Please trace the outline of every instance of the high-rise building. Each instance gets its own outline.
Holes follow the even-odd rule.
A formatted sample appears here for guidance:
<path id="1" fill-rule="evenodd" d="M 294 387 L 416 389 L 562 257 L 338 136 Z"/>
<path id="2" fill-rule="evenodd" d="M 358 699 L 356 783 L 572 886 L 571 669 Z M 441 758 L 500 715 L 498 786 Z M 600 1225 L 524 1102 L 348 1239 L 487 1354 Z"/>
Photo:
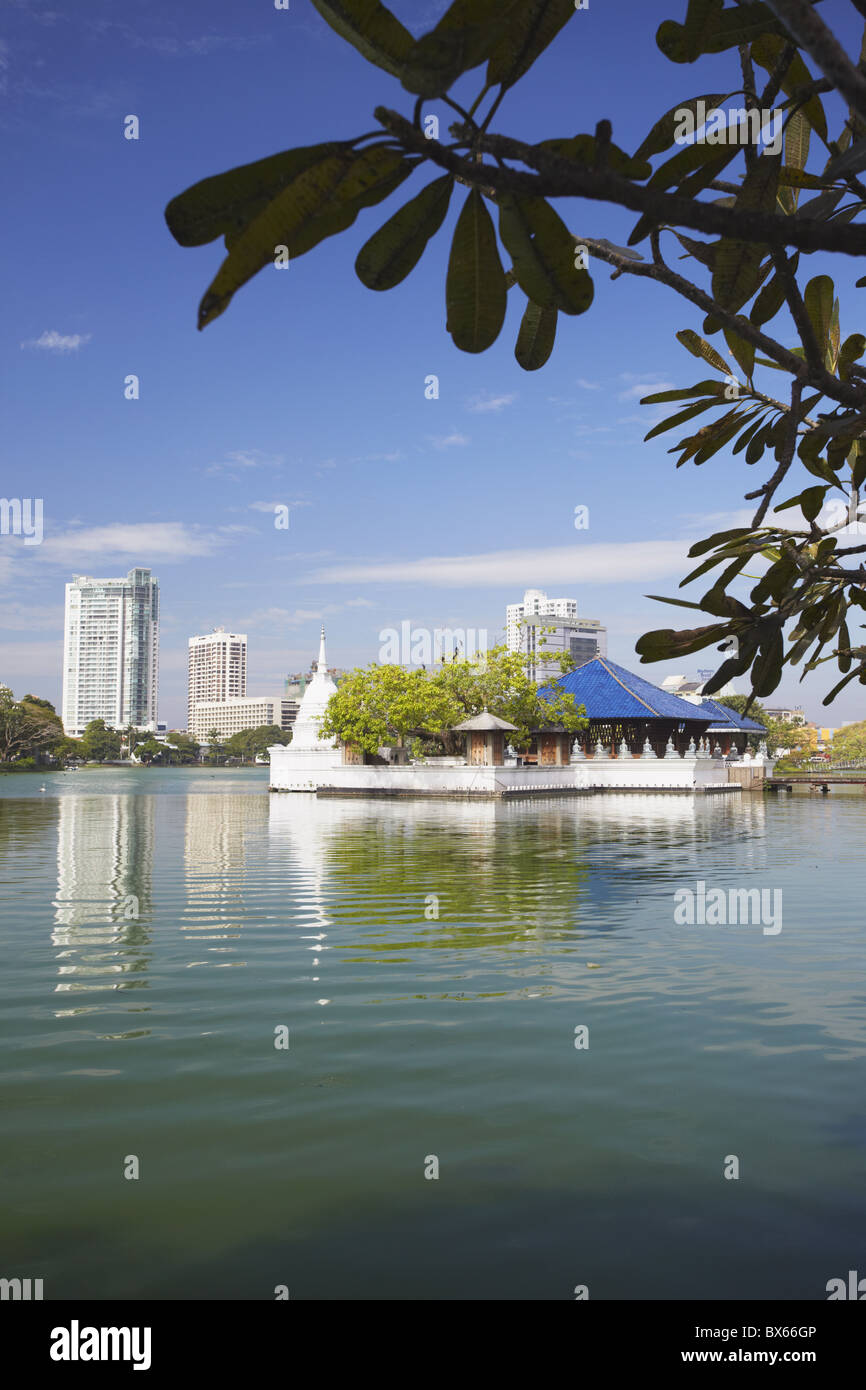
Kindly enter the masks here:
<path id="1" fill-rule="evenodd" d="M 188 659 L 188 713 L 187 730 L 192 732 L 195 705 L 207 702 L 219 702 L 246 697 L 247 663 L 247 635 L 228 633 L 220 626 L 207 635 L 190 637 Z"/>
<path id="2" fill-rule="evenodd" d="M 120 729 L 133 725 L 140 729 L 155 729 L 158 718 L 159 639 L 159 583 L 147 568 L 134 568 L 123 578 L 104 579 L 78 575 L 66 586 L 62 717 L 66 735 L 80 737 L 89 722 L 101 718 L 111 728 Z"/>
<path id="3" fill-rule="evenodd" d="M 522 603 L 506 606 L 506 639 L 508 651 L 525 653 L 527 674 L 540 683 L 559 674 L 559 665 L 552 659 L 562 653 L 570 654 L 579 665 L 597 656 L 607 656 L 607 631 L 599 620 L 578 618 L 576 599 L 550 599 L 541 589 L 526 590 Z"/>

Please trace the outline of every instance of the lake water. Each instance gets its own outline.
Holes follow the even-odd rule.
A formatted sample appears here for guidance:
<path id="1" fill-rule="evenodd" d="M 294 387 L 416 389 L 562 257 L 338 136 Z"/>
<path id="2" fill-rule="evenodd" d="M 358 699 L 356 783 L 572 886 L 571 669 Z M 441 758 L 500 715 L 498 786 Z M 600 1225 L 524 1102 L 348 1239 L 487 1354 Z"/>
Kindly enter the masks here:
<path id="1" fill-rule="evenodd" d="M 267 769 L 218 773 L 207 770 L 102 770 L 0 777 L 0 938 L 3 1047 L 0 1276 L 43 1278 L 46 1298 L 271 1299 L 282 1284 L 294 1299 L 571 1299 L 582 1284 L 593 1298 L 826 1299 L 826 1281 L 866 1267 L 866 996 L 863 857 L 866 795 L 771 797 L 581 796 L 532 804 L 364 803 L 267 794 Z M 783 928 L 677 924 L 674 893 L 702 881 L 710 888 L 782 890 Z"/>

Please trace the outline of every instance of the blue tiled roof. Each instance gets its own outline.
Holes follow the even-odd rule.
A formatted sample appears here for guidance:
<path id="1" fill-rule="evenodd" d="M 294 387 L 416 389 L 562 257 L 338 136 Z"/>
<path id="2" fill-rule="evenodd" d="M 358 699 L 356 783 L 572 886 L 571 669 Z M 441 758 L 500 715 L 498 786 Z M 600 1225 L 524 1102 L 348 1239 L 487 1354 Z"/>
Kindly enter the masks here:
<path id="1" fill-rule="evenodd" d="M 700 706 L 672 695 L 606 658 L 597 656 L 556 681 L 559 688 L 574 695 L 576 704 L 583 704 L 589 719 L 626 719 L 649 720 L 655 718 L 680 722 L 685 720 L 705 724 L 713 717 Z M 538 692 L 543 699 L 553 696 L 552 686 L 546 686 Z"/>
<path id="2" fill-rule="evenodd" d="M 714 733 L 717 729 L 726 730 L 732 728 L 738 731 L 743 731 L 767 733 L 765 726 L 748 717 L 744 717 L 728 706 L 719 703 L 711 699 L 702 699 L 701 708 L 706 710 L 712 721 L 711 729 Z"/>

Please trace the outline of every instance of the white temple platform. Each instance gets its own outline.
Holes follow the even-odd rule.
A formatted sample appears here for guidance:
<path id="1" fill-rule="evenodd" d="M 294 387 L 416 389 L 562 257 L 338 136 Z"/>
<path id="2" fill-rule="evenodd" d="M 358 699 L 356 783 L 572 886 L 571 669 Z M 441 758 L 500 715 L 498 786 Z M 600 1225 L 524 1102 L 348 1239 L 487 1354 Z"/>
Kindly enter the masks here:
<path id="1" fill-rule="evenodd" d="M 300 771 L 282 768 L 272 763 L 271 791 L 315 790 L 320 797 L 395 797 L 508 798 L 612 792 L 662 792 L 688 794 L 738 793 L 741 786 L 729 782 L 727 766 L 722 759 L 682 757 L 659 759 L 599 757 L 563 766 L 540 767 L 441 765 L 378 766 L 342 765 Z M 302 776 L 308 779 L 305 786 L 298 785 Z"/>

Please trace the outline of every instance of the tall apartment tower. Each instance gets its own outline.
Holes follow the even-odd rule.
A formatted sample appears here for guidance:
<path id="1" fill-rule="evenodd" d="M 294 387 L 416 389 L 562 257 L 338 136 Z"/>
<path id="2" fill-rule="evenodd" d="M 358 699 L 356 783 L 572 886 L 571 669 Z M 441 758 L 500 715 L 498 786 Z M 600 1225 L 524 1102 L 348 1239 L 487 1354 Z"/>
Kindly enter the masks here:
<path id="1" fill-rule="evenodd" d="M 80 737 L 89 722 L 101 718 L 111 728 L 122 729 L 131 724 L 140 729 L 156 729 L 158 720 L 159 646 L 159 583 L 147 568 L 134 568 L 123 578 L 93 578 L 76 574 L 66 588 L 62 718 L 66 736 Z"/>
<path id="2" fill-rule="evenodd" d="M 607 630 L 598 619 L 579 619 L 576 599 L 550 599 L 542 590 L 530 589 L 525 592 L 522 603 L 506 606 L 506 639 L 508 651 L 525 653 L 527 674 L 541 683 L 559 674 L 559 668 L 550 659 L 561 652 L 569 653 L 579 665 L 597 656 L 605 656 L 607 651 Z"/>
<path id="3" fill-rule="evenodd" d="M 247 666 L 247 635 L 228 633 L 221 627 L 205 635 L 190 637 L 189 643 L 188 688 L 188 731 L 192 731 L 195 722 L 194 711 L 197 703 L 220 702 L 246 696 Z"/>

